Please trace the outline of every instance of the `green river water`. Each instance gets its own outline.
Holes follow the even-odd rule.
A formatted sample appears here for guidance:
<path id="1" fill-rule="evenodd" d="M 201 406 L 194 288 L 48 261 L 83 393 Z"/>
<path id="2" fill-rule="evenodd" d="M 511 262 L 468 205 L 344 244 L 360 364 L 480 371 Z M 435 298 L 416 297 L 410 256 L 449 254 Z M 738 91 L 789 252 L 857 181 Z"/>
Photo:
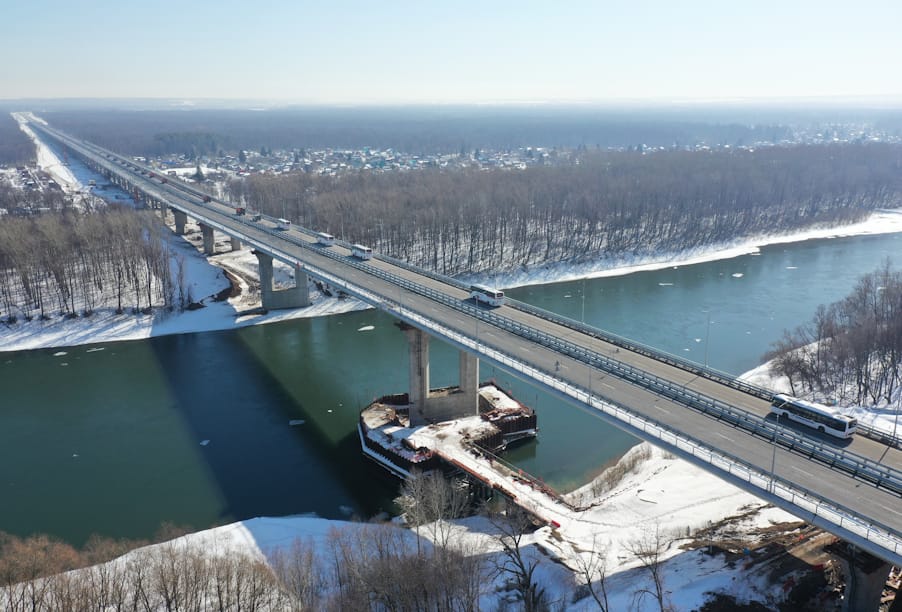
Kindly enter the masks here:
<path id="1" fill-rule="evenodd" d="M 407 358 L 405 340 L 390 318 L 374 310 L 219 332 L 187 334 L 136 341 L 0 354 L 0 530 L 20 534 L 46 532 L 80 545 L 92 532 L 117 537 L 150 537 L 164 521 L 199 529 L 252 516 L 312 513 L 327 517 L 368 516 L 389 508 L 398 484 L 361 457 L 355 430 L 358 409 L 375 396 L 406 390 Z M 850 291 L 859 276 L 900 253 L 902 234 L 812 241 L 764 248 L 760 255 L 594 280 L 541 285 L 510 290 L 509 295 L 685 357 L 737 374 L 752 368 L 784 329 L 809 321 L 818 304 L 837 300 Z M 480 378 L 495 378 L 539 413 L 540 438 L 512 451 L 507 458 L 562 491 L 580 485 L 636 441 L 577 409 L 551 398 L 502 371 L 483 366 Z M 456 357 L 451 348 L 433 340 L 431 369 L 433 386 L 456 383 Z"/>

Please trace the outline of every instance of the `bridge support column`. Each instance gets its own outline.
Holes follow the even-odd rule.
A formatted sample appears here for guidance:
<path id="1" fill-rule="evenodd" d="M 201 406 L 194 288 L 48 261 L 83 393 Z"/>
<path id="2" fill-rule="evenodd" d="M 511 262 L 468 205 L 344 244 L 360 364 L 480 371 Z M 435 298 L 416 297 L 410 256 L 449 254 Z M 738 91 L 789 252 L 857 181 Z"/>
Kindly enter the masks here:
<path id="1" fill-rule="evenodd" d="M 199 224 L 202 233 L 203 241 L 203 250 L 206 255 L 213 255 L 215 252 L 214 229 L 204 224 Z"/>
<path id="2" fill-rule="evenodd" d="M 270 255 L 254 250 L 254 254 L 258 260 L 261 296 L 263 309 L 269 310 L 286 309 L 304 307 L 310 305 L 307 273 L 299 266 L 295 266 L 294 273 L 296 286 L 292 288 L 279 290 L 273 290 L 273 259 Z"/>
<path id="3" fill-rule="evenodd" d="M 421 330 L 413 327 L 409 327 L 404 330 L 408 340 L 409 364 L 409 400 L 411 405 L 410 422 L 411 426 L 425 424 L 426 405 L 429 395 L 429 336 Z"/>
<path id="4" fill-rule="evenodd" d="M 890 564 L 884 562 L 861 550 L 848 545 L 849 559 L 843 558 L 848 567 L 847 576 L 847 582 L 844 599 L 843 610 L 848 612 L 878 610 L 881 602 L 882 593 L 888 579 L 891 568 Z"/>
<path id="5" fill-rule="evenodd" d="M 231 237 L 231 249 L 232 251 L 236 251 L 241 249 L 241 242 L 239 238 L 235 237 Z"/>
<path id="6" fill-rule="evenodd" d="M 174 209 L 173 208 L 173 212 L 175 227 L 175 233 L 179 235 L 185 235 L 185 228 L 187 221 L 187 214 L 184 212 Z"/>
<path id="7" fill-rule="evenodd" d="M 410 425 L 414 426 L 450 420 L 478 414 L 478 358 L 462 351 L 459 357 L 459 386 L 448 389 L 431 390 L 429 376 L 429 336 L 421 330 L 411 327 L 404 327 L 408 339 L 409 357 L 409 377 Z"/>

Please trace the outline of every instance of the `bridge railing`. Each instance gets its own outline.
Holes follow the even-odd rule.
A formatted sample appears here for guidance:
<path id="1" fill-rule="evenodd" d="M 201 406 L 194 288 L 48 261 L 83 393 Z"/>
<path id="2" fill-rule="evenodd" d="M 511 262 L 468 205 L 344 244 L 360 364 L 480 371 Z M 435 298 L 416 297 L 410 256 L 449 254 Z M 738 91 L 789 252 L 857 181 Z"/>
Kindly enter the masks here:
<path id="1" fill-rule="evenodd" d="M 482 344 L 467 333 L 454 330 L 438 324 L 427 316 L 419 314 L 390 297 L 377 294 L 382 306 L 394 315 L 463 347 L 476 351 L 479 355 L 504 367 L 521 373 L 554 391 L 565 395 L 581 404 L 605 415 L 621 425 L 626 424 L 632 432 L 642 438 L 678 452 L 681 456 L 711 465 L 718 471 L 761 491 L 762 495 L 777 498 L 826 522 L 838 526 L 847 532 L 892 553 L 898 558 L 902 558 L 902 540 L 894 530 L 881 522 L 861 519 L 854 510 L 839 504 L 829 503 L 812 491 L 771 473 L 764 472 L 730 453 L 715 451 L 696 438 L 675 430 L 651 418 L 639 415 L 626 406 L 614 401 L 599 398 L 592 390 L 568 382 L 553 374 Z M 358 294 L 359 288 L 346 287 L 349 293 Z M 342 281 L 335 279 L 336 286 L 342 286 Z"/>
<path id="2" fill-rule="evenodd" d="M 902 472 L 869 459 L 822 443 L 753 414 L 639 369 L 505 317 L 494 310 L 485 309 L 367 264 L 266 227 L 265 231 L 297 245 L 356 268 L 413 292 L 480 319 L 498 327 L 625 380 L 720 420 L 727 422 L 763 439 L 771 440 L 787 449 L 807 456 L 875 486 L 902 495 Z"/>
<path id="3" fill-rule="evenodd" d="M 750 383 L 730 374 L 636 341 L 625 337 L 515 299 L 507 298 L 506 305 L 521 311 L 554 323 L 585 335 L 664 363 L 767 401 L 772 399 L 774 392 L 761 386 Z M 397 267 L 411 271 L 462 290 L 469 290 L 469 285 L 455 278 L 425 269 L 389 256 L 377 254 L 377 258 Z M 894 447 L 902 447 L 902 436 L 895 436 L 890 432 L 858 422 L 858 433 L 864 436 Z"/>

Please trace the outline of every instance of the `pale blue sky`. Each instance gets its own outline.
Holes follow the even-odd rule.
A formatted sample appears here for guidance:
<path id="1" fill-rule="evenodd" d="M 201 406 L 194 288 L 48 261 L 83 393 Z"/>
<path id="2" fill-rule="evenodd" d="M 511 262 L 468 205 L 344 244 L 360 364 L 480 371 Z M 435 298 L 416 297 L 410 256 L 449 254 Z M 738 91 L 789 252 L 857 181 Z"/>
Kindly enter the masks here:
<path id="1" fill-rule="evenodd" d="M 902 0 L 790 0 L 552 1 L 336 1 L 224 0 L 218 1 L 0 0 L 0 98 L 73 97 L 237 98 L 316 103 L 442 103 L 500 101 L 604 101 L 879 96 L 902 101 Z"/>

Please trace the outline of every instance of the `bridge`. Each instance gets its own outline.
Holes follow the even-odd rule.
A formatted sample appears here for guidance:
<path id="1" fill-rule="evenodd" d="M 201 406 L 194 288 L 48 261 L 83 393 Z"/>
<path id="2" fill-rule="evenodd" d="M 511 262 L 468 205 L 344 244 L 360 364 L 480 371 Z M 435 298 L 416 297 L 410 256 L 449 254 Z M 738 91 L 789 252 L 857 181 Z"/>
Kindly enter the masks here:
<path id="1" fill-rule="evenodd" d="M 360 299 L 409 325 L 411 402 L 422 407 L 411 419 L 435 420 L 474 412 L 479 361 L 489 362 L 639 438 L 655 444 L 894 565 L 902 566 L 902 457 L 898 441 L 871 431 L 844 443 L 796 429 L 769 418 L 770 392 L 716 371 L 512 299 L 498 309 L 487 309 L 468 300 L 469 288 L 455 280 L 381 255 L 366 261 L 352 256 L 349 244 L 338 241 L 333 246 L 318 245 L 316 232 L 305 228 L 280 229 L 276 220 L 265 216 L 256 221 L 189 184 L 161 175 L 158 171 L 33 120 L 31 127 L 42 137 L 53 141 L 149 204 L 174 210 L 177 231 L 183 231 L 188 215 L 201 225 L 206 252 L 212 252 L 214 230 L 253 247 L 259 259 L 264 308 L 305 306 L 307 274 Z M 428 342 L 434 336 L 460 349 L 461 393 L 453 400 L 434 401 L 429 397 Z M 273 258 L 295 268 L 297 288 L 274 293 L 271 282 Z"/>

